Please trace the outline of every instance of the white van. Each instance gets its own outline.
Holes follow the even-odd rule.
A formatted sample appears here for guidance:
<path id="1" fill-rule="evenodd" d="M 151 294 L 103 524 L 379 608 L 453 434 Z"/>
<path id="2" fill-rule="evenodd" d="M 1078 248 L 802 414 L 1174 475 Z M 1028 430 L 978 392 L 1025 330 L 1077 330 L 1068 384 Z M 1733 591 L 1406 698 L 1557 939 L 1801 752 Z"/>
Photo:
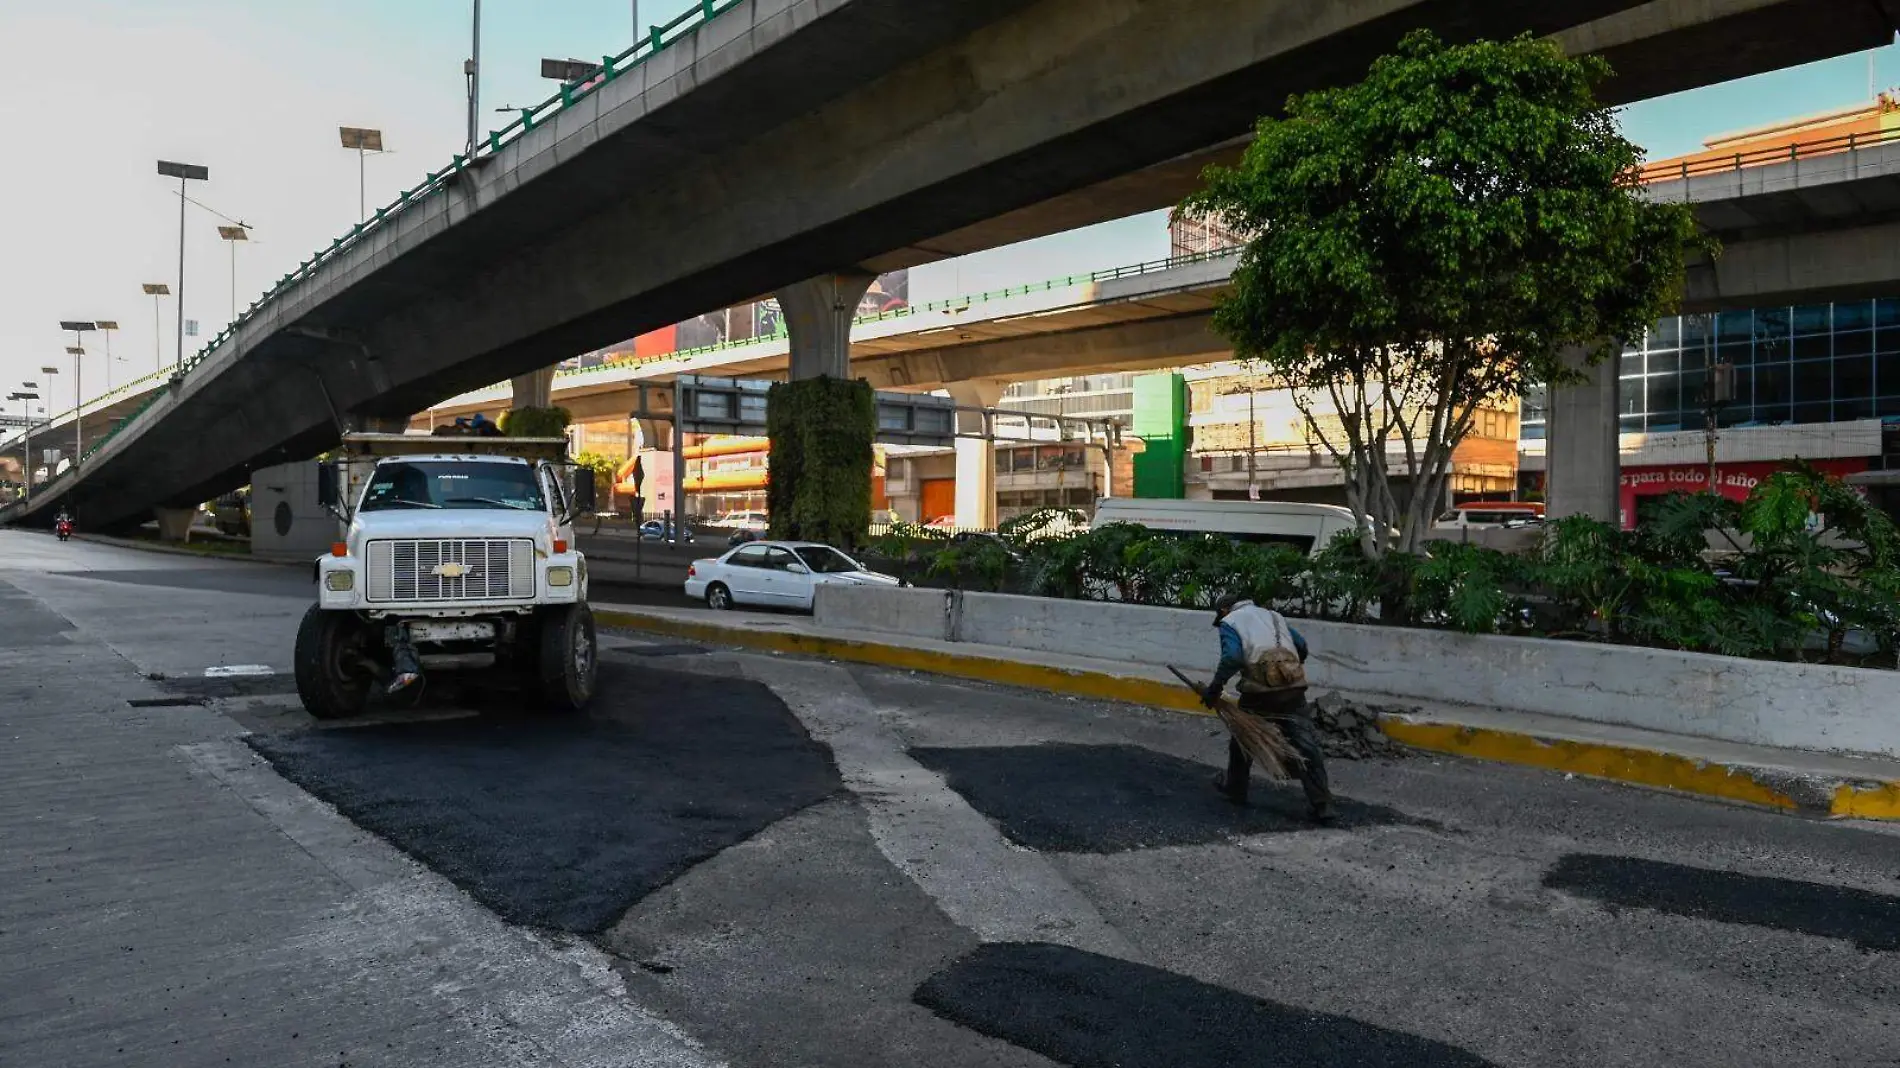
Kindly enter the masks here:
<path id="1" fill-rule="evenodd" d="M 1310 556 L 1323 550 L 1337 534 L 1356 529 L 1352 513 L 1346 508 L 1334 505 L 1278 501 L 1201 501 L 1115 497 L 1100 500 L 1092 524 L 1092 529 L 1115 523 L 1131 523 L 1159 531 L 1220 534 L 1242 542 L 1287 544 Z"/>

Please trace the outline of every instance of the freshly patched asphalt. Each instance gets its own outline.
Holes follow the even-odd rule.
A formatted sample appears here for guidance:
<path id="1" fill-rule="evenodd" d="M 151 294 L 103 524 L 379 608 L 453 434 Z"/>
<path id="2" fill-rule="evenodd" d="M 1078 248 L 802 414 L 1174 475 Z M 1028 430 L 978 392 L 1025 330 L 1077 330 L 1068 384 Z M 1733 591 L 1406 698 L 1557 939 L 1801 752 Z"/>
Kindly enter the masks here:
<path id="1" fill-rule="evenodd" d="M 841 788 L 832 760 L 770 691 L 757 683 L 707 678 L 607 661 L 601 667 L 600 694 L 585 716 L 495 715 L 249 736 L 249 743 L 287 778 L 441 873 L 511 922 L 575 933 L 599 933 L 645 895 L 707 858 Z"/>
<path id="2" fill-rule="evenodd" d="M 1574 854 L 1562 857 L 1544 878 L 1544 886 L 1599 901 L 1612 909 L 1641 909 L 1731 924 L 1761 927 L 1847 941 L 1869 951 L 1900 952 L 1900 898 L 1853 888 L 1785 878 L 1769 877 L 1621 856 Z"/>
<path id="3" fill-rule="evenodd" d="M 1246 1066 L 1269 1068 L 1482 1068 L 1493 1063 L 1458 1047 L 1332 1014 L 1293 1007 L 1153 967 L 1058 945 L 1035 943 L 992 943 L 981 947 L 923 983 L 914 994 L 918 1004 L 974 1030 L 1018 1044 L 1075 1068 L 1168 1068 Z"/>
<path id="4" fill-rule="evenodd" d="M 1311 831 L 1303 795 L 1297 782 L 1267 782 L 1256 776 L 1247 806 L 1237 807 L 1215 792 L 1208 765 L 1130 745 L 1085 745 L 1053 743 L 1034 746 L 915 748 L 909 754 L 921 764 L 945 775 L 947 783 L 1019 845 L 1044 851 L 1106 853 L 1149 848 L 1214 843 L 1239 835 Z M 1413 822 L 1395 809 L 1341 798 L 1337 803 L 1338 828 L 1365 827 Z"/>

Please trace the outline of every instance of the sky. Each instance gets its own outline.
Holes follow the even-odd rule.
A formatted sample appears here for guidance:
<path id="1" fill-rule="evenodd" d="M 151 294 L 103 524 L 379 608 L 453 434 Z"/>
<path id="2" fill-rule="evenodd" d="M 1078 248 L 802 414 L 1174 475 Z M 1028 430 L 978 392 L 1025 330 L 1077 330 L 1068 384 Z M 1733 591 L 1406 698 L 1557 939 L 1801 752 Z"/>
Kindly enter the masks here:
<path id="1" fill-rule="evenodd" d="M 60 320 L 117 320 L 109 366 L 99 334 L 86 338 L 81 380 L 87 397 L 175 360 L 175 297 L 154 301 L 140 292 L 142 282 L 178 283 L 179 202 L 176 182 L 155 174 L 158 158 L 205 165 L 211 178 L 191 184 L 185 218 L 185 317 L 199 322 L 199 338 L 186 338 L 187 353 L 211 335 L 269 284 L 358 221 L 358 158 L 338 142 L 338 125 L 381 128 L 389 151 L 362 163 L 371 211 L 452 158 L 465 140 L 466 102 L 462 65 L 470 46 L 470 0 L 328 0 L 322 3 L 240 0 L 0 0 L 0 126 L 15 148 L 0 171 L 0 396 L 36 381 L 49 412 L 71 407 L 75 374 Z M 1657 158 L 1691 150 L 1715 133 L 1867 100 L 1869 52 L 1632 105 L 1623 114 L 1627 134 Z M 493 109 L 538 103 L 554 88 L 538 77 L 541 57 L 594 58 L 625 49 L 633 41 L 633 0 L 484 0 L 482 128 L 499 128 L 513 118 Z M 1164 212 L 1156 212 L 913 270 L 911 298 L 918 302 L 1163 257 L 1168 253 Z M 642 23 L 665 22 L 695 0 L 639 0 Z M 1900 53 L 1890 46 L 1872 53 L 1880 88 L 1900 80 Z M 231 220 L 249 224 L 251 240 L 232 247 L 215 230 Z"/>

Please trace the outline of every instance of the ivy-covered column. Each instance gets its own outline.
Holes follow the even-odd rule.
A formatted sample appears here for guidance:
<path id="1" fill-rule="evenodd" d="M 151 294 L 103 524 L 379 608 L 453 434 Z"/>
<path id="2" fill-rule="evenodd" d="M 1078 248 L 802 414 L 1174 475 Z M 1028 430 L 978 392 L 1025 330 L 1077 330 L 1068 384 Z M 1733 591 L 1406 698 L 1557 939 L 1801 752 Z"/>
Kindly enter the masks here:
<path id="1" fill-rule="evenodd" d="M 851 321 L 874 276 L 865 272 L 844 272 L 806 280 L 779 290 L 777 295 L 790 338 L 790 382 L 773 386 L 768 399 L 769 470 L 768 509 L 773 537 L 809 540 L 850 547 L 863 537 L 869 525 L 876 417 L 874 393 L 867 383 L 851 378 L 849 358 Z"/>
<path id="2" fill-rule="evenodd" d="M 871 486 L 876 418 L 874 394 L 868 383 L 821 377 L 773 385 L 768 397 L 769 473 L 767 496 L 771 533 L 774 538 L 816 541 L 842 547 L 855 546 L 865 535 L 871 515 Z"/>

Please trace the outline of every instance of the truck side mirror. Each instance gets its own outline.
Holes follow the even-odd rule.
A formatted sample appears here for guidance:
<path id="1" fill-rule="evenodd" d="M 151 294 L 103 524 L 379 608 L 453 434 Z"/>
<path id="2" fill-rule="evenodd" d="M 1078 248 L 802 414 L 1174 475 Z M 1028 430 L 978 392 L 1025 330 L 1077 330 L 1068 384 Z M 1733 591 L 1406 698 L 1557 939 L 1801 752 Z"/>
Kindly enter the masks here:
<path id="1" fill-rule="evenodd" d="M 596 471 L 591 468 L 578 468 L 575 472 L 574 492 L 575 510 L 578 514 L 595 513 L 597 502 Z"/>
<path id="2" fill-rule="evenodd" d="M 323 462 L 318 465 L 318 503 L 326 509 L 334 509 L 339 505 L 340 495 L 338 481 L 338 465 L 332 462 Z"/>

